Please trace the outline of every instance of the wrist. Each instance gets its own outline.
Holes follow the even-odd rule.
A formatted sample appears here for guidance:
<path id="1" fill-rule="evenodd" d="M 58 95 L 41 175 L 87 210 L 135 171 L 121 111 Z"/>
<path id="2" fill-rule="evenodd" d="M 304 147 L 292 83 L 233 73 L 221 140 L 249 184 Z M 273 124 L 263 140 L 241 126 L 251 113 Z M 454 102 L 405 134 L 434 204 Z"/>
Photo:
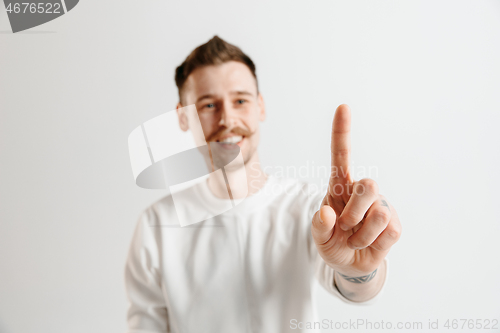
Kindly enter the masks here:
<path id="1" fill-rule="evenodd" d="M 368 270 L 364 269 L 362 270 L 351 267 L 345 266 L 339 266 L 329 265 L 333 270 L 341 276 L 345 276 L 351 278 L 361 277 L 369 275 L 374 273 L 375 271 L 375 276 L 380 270 L 381 267 L 382 269 L 383 261 L 377 268 L 377 266 L 369 268 Z"/>
<path id="2" fill-rule="evenodd" d="M 339 277 L 352 283 L 362 284 L 363 283 L 367 283 L 374 279 L 377 274 L 378 268 L 376 269 L 370 273 L 362 275 L 357 276 L 349 275 L 344 274 L 338 271 L 334 271 Z"/>
<path id="3" fill-rule="evenodd" d="M 385 260 L 379 267 L 370 273 L 362 275 L 355 274 L 347 275 L 342 272 L 334 271 L 334 285 L 343 296 L 352 301 L 357 302 L 364 302 L 370 300 L 378 294 L 384 285 L 386 277 L 386 271 Z"/>

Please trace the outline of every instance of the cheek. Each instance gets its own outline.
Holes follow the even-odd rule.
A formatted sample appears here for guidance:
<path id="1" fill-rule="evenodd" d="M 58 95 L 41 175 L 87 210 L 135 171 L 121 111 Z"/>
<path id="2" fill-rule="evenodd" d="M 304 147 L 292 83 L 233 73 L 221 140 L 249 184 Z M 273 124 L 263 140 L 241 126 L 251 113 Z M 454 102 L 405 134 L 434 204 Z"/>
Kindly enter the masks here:
<path id="1" fill-rule="evenodd" d="M 251 111 L 253 112 L 247 112 L 249 113 L 245 116 L 243 121 L 247 128 L 248 128 L 252 131 L 254 131 L 258 128 L 259 120 L 259 114 L 254 110 Z"/>
<path id="2" fill-rule="evenodd" d="M 252 150 L 253 149 L 257 147 L 260 140 L 260 133 L 257 126 L 257 128 L 253 128 L 251 129 L 253 133 L 254 134 L 250 137 L 249 144 L 249 148 L 250 146 Z"/>
<path id="3" fill-rule="evenodd" d="M 201 124 L 203 130 L 206 136 L 210 135 L 212 133 L 217 130 L 218 126 L 217 120 L 213 116 L 207 115 L 199 115 L 199 117 Z"/>

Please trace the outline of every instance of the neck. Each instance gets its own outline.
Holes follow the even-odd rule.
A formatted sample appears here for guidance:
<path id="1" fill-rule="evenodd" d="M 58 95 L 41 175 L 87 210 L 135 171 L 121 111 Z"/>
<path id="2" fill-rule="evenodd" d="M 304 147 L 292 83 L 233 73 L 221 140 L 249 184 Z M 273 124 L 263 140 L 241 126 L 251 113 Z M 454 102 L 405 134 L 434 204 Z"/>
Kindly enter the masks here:
<path id="1" fill-rule="evenodd" d="M 208 186 L 211 192 L 218 198 L 227 198 L 227 193 L 229 193 L 231 199 L 241 199 L 257 192 L 266 184 L 267 176 L 262 169 L 257 151 L 246 163 L 243 163 L 231 165 L 233 162 L 225 168 L 223 172 L 211 173 L 208 179 Z"/>

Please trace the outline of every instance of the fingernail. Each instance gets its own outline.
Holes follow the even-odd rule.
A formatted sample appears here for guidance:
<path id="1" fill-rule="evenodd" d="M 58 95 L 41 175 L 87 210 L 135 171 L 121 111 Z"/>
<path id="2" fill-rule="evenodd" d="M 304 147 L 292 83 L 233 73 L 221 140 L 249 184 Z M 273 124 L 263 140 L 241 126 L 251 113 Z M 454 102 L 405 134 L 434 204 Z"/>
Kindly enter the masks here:
<path id="1" fill-rule="evenodd" d="M 345 231 L 349 230 L 349 227 L 343 223 L 341 223 L 340 226 L 341 229 Z"/>

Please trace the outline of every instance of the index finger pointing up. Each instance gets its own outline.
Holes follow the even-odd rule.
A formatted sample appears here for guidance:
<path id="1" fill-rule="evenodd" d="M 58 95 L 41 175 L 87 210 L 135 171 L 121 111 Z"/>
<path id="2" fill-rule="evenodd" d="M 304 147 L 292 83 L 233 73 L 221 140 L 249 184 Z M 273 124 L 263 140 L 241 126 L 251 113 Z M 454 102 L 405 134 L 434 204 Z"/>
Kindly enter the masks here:
<path id="1" fill-rule="evenodd" d="M 342 103 L 336 110 L 333 121 L 332 128 L 331 151 L 332 177 L 344 179 L 346 178 L 350 180 L 349 169 L 351 149 L 350 140 L 350 126 L 351 120 L 350 109 L 348 105 Z"/>

